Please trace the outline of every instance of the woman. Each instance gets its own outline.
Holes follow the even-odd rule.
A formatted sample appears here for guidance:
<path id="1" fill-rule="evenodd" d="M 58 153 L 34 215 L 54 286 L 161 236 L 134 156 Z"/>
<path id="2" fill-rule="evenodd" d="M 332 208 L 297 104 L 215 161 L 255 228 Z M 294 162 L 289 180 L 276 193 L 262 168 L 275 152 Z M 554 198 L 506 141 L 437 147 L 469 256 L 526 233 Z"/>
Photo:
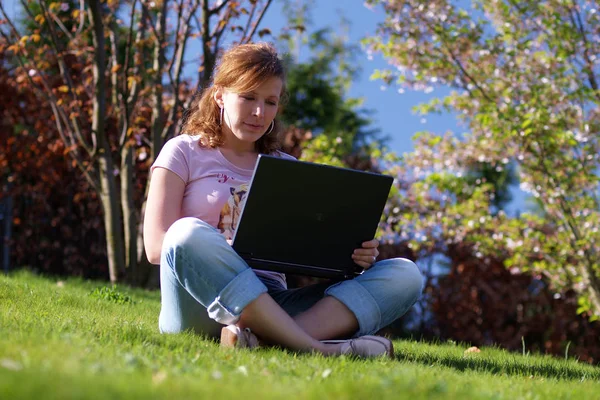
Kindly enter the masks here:
<path id="1" fill-rule="evenodd" d="M 267 44 L 247 44 L 234 47 L 224 54 L 213 78 L 213 83 L 191 107 L 182 134 L 167 142 L 153 165 L 144 223 L 144 242 L 150 263 L 160 264 L 161 290 L 161 308 L 159 327 L 162 333 L 175 333 L 189 329 L 212 336 L 221 336 L 221 344 L 227 346 L 250 347 L 258 346 L 258 340 L 300 351 L 319 352 L 326 355 L 349 354 L 361 357 L 393 355 L 392 343 L 388 339 L 371 335 L 405 313 L 421 294 L 422 277 L 414 263 L 405 259 L 393 259 L 376 262 L 378 242 L 374 239 L 365 243 L 351 255 L 356 263 L 366 271 L 356 278 L 329 286 L 321 284 L 288 291 L 284 274 L 251 270 L 230 246 L 237 218 L 259 153 L 293 158 L 278 151 L 279 124 L 275 119 L 285 93 L 285 78 L 283 66 L 274 48 Z"/>

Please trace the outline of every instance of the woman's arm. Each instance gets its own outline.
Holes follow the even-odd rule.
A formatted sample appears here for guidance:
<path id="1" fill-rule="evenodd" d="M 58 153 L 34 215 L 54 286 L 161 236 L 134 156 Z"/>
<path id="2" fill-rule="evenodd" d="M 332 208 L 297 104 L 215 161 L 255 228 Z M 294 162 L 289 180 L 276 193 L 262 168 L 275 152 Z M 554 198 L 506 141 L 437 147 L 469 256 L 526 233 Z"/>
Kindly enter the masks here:
<path id="1" fill-rule="evenodd" d="M 185 187 L 185 182 L 176 174 L 164 168 L 155 168 L 152 173 L 149 191 L 145 209 L 144 222 L 144 245 L 149 262 L 153 264 L 160 264 L 161 249 L 164 237 L 168 229 L 176 220 L 180 218 L 182 201 Z"/>

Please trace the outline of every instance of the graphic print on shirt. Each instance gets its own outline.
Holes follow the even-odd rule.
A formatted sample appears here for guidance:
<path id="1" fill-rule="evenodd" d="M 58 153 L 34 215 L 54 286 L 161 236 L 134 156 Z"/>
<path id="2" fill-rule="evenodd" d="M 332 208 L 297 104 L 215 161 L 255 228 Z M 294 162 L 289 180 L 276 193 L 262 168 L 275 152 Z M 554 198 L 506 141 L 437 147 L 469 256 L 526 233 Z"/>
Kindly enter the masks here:
<path id="1" fill-rule="evenodd" d="M 231 195 L 221 210 L 217 227 L 220 230 L 227 240 L 231 240 L 238 225 L 239 219 L 245 202 L 248 189 L 248 184 L 243 184 L 237 187 L 231 187 L 230 190 Z"/>

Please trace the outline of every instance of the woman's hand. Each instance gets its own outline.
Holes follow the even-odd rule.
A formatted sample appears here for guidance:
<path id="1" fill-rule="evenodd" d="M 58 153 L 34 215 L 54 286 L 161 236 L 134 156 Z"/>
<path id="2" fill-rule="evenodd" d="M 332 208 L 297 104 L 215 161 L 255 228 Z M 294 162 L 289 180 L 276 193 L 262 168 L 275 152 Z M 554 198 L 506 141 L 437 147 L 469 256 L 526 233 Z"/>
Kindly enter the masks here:
<path id="1" fill-rule="evenodd" d="M 379 244 L 378 239 L 374 239 L 362 243 L 362 248 L 357 249 L 353 251 L 352 257 L 355 263 L 365 269 L 370 268 L 372 264 L 374 264 L 379 254 L 378 248 Z"/>

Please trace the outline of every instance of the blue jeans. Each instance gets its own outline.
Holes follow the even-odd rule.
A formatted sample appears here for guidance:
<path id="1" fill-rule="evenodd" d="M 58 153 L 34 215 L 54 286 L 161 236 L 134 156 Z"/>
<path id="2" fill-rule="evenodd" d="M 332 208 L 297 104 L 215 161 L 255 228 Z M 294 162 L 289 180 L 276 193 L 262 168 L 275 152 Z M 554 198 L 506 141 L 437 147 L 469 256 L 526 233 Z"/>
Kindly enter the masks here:
<path id="1" fill-rule="evenodd" d="M 161 310 L 159 320 L 159 328 L 162 333 L 174 333 L 190 330 L 217 338 L 223 325 L 236 323 L 245 307 L 263 293 L 269 293 L 278 304 L 289 314 L 293 316 L 308 309 L 325 296 L 332 296 L 348 307 L 355 315 L 359 324 L 359 329 L 354 336 L 372 334 L 391 323 L 402 315 L 416 302 L 422 291 L 423 279 L 418 267 L 410 260 L 399 258 L 380 261 L 354 279 L 332 284 L 318 284 L 296 289 L 286 289 L 279 282 L 266 278 L 260 279 L 241 257 L 231 247 L 217 229 L 196 218 L 186 217 L 175 222 L 169 229 L 165 236 L 162 249 L 160 269 L 161 295 Z"/>

